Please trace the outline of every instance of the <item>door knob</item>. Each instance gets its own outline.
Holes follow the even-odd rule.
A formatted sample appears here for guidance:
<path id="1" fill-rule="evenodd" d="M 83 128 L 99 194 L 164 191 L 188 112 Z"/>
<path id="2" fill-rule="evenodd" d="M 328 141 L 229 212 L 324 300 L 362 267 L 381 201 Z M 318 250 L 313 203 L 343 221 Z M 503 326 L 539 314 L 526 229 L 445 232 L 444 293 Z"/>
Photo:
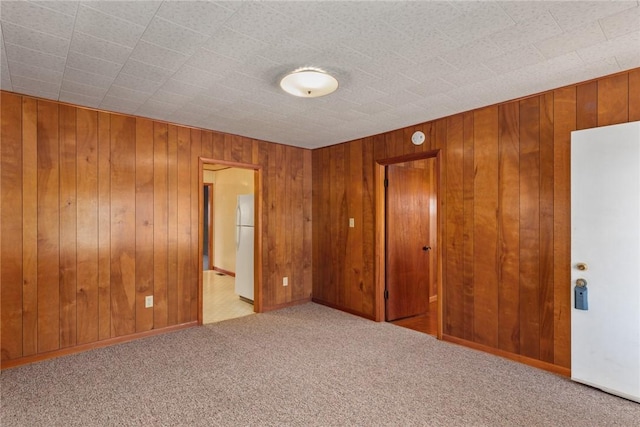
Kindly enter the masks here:
<path id="1" fill-rule="evenodd" d="M 428 251 L 432 249 L 431 248 L 430 246 L 423 246 L 422 250 L 424 251 Z"/>

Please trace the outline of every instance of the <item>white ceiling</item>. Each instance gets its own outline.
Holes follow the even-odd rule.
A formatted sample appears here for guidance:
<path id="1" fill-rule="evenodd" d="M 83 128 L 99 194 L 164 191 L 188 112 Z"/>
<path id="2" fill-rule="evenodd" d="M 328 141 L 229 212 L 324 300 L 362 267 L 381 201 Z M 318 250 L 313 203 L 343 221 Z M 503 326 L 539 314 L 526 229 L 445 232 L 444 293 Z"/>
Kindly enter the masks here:
<path id="1" fill-rule="evenodd" d="M 220 2 L 192 1 L 0 1 L 1 89 L 107 110 L 153 118 L 307 148 L 330 145 L 415 124 L 456 113 L 640 66 L 640 7 L 638 1 L 484 2 L 263 1 Z M 341 82 L 338 91 L 325 97 L 312 99 L 293 98 L 280 90 L 278 83 L 283 74 L 301 66 L 316 66 L 332 73 Z"/>

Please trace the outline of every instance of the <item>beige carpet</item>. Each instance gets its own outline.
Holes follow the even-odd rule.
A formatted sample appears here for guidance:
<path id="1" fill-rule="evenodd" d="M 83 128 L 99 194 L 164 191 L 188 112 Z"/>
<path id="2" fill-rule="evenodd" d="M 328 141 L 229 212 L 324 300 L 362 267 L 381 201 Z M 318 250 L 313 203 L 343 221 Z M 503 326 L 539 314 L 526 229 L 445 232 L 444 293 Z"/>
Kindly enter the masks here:
<path id="1" fill-rule="evenodd" d="M 311 303 L 271 313 L 258 314 L 3 371 L 0 378 L 2 406 L 0 424 L 4 426 L 345 426 L 635 426 L 640 419 L 640 405 L 573 382 L 565 378 L 486 354 L 436 340 L 430 336 L 389 324 L 373 322 Z"/>

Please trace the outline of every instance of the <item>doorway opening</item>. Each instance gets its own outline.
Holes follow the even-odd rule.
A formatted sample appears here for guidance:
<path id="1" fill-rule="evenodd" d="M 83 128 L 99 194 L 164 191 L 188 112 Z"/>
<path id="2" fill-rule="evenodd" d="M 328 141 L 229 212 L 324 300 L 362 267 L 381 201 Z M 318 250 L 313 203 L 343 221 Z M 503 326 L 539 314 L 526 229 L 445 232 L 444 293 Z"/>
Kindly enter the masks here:
<path id="1" fill-rule="evenodd" d="M 441 233 L 439 209 L 440 179 L 439 150 L 386 159 L 376 164 L 376 254 L 376 319 L 442 337 L 442 320 L 441 245 Z"/>
<path id="2" fill-rule="evenodd" d="M 199 320 L 200 324 L 206 324 L 248 315 L 261 310 L 261 263 L 260 167 L 255 165 L 201 159 L 201 173 L 199 251 L 201 260 L 200 264 L 199 299 L 200 303 Z"/>

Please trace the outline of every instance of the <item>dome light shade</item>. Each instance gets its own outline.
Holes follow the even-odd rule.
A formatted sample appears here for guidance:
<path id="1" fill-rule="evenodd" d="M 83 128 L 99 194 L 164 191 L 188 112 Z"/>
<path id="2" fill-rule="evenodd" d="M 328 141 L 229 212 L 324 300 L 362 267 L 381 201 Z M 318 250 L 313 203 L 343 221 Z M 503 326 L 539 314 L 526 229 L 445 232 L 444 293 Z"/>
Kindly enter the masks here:
<path id="1" fill-rule="evenodd" d="M 284 76 L 280 82 L 281 88 L 286 92 L 292 95 L 300 97 L 311 98 L 323 96 L 327 95 L 335 91 L 338 87 L 338 81 L 332 76 L 322 70 L 315 68 L 308 67 L 298 69 Z"/>

